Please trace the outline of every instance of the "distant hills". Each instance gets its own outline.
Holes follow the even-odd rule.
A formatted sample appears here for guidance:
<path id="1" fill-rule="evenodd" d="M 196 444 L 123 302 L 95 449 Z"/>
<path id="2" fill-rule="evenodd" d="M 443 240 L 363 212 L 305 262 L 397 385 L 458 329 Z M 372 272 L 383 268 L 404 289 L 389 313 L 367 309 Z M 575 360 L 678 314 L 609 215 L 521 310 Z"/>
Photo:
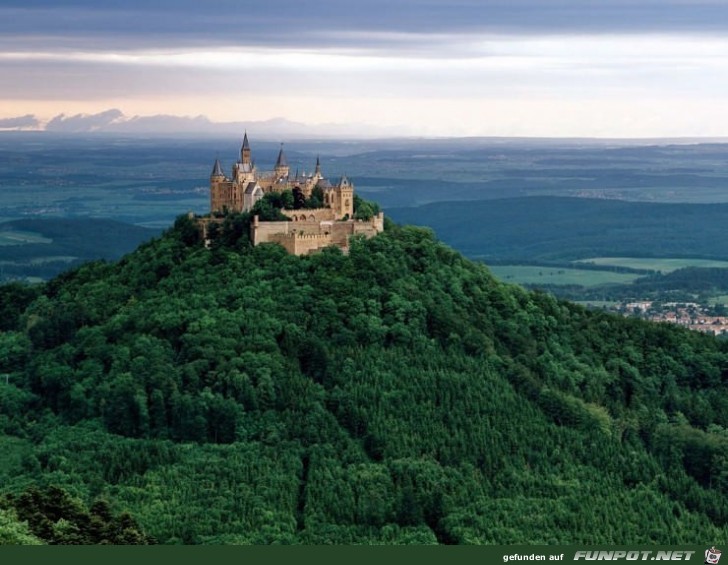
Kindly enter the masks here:
<path id="1" fill-rule="evenodd" d="M 683 204 L 632 202 L 616 200 L 539 196 L 517 198 L 471 201 L 441 202 L 406 208 L 387 208 L 387 214 L 397 222 L 432 227 L 442 240 L 469 256 L 492 260 L 538 261 L 543 260 L 572 260 L 598 256 L 677 257 L 728 259 L 728 204 Z"/>
<path id="2" fill-rule="evenodd" d="M 70 115 L 60 114 L 45 122 L 32 114 L 12 118 L 0 119 L 0 130 L 37 130 L 58 133 L 104 133 L 158 135 L 178 134 L 217 135 L 240 134 L 244 129 L 255 130 L 257 138 L 275 138 L 279 139 L 348 137 L 353 138 L 362 138 L 382 136 L 407 135 L 403 130 L 383 127 L 377 128 L 355 124 L 308 124 L 277 118 L 260 121 L 251 120 L 243 122 L 213 122 L 204 115 L 192 116 L 159 115 L 143 116 L 128 116 L 118 109 L 110 109 L 99 113 Z"/>
<path id="3" fill-rule="evenodd" d="M 29 218 L 0 223 L 0 281 L 34 278 L 49 279 L 72 267 L 91 260 L 115 260 L 132 251 L 143 242 L 159 234 L 159 230 L 142 227 L 109 219 L 87 218 Z"/>
<path id="4" fill-rule="evenodd" d="M 49 119 L 44 119 L 34 114 L 0 118 L 0 131 L 46 131 L 58 133 L 110 133 L 151 136 L 158 135 L 239 135 L 244 128 L 256 132 L 256 138 L 291 139 L 344 138 L 350 140 L 359 140 L 375 138 L 402 138 L 423 139 L 416 128 L 365 125 L 360 123 L 304 123 L 279 117 L 262 120 L 229 121 L 215 122 L 202 113 L 195 116 L 181 116 L 168 114 L 140 115 L 127 115 L 117 107 L 98 112 L 70 114 L 61 113 Z M 682 144 L 689 143 L 724 142 L 728 138 L 577 138 L 501 137 L 478 136 L 471 139 L 490 139 L 500 142 L 565 143 L 576 145 L 584 144 L 634 146 L 668 143 Z M 470 139 L 466 137 L 447 137 L 448 131 L 443 131 L 441 137 L 432 137 L 433 140 L 452 139 Z"/>

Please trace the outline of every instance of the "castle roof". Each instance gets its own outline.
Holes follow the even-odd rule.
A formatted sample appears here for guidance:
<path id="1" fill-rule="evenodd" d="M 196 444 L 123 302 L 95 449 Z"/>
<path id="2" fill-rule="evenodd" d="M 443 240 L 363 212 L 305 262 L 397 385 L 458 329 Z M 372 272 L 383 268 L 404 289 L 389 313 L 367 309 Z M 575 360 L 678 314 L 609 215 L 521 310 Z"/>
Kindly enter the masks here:
<path id="1" fill-rule="evenodd" d="M 211 174 L 211 176 L 224 176 L 220 161 L 221 160 L 217 159 L 216 158 L 213 170 Z"/>
<path id="2" fill-rule="evenodd" d="M 250 149 L 250 147 L 247 135 L 247 130 L 244 134 L 242 149 Z"/>
<path id="3" fill-rule="evenodd" d="M 283 146 L 281 144 L 281 148 L 278 155 L 275 167 L 288 167 L 288 162 L 283 150 Z"/>
<path id="4" fill-rule="evenodd" d="M 261 190 L 260 187 L 257 182 L 249 182 L 247 185 L 245 190 L 245 194 L 252 195 L 257 190 L 255 189 Z"/>
<path id="5" fill-rule="evenodd" d="M 340 179 L 338 183 L 339 188 L 340 187 L 349 187 L 352 185 L 346 176 L 347 175 L 343 175 Z"/>

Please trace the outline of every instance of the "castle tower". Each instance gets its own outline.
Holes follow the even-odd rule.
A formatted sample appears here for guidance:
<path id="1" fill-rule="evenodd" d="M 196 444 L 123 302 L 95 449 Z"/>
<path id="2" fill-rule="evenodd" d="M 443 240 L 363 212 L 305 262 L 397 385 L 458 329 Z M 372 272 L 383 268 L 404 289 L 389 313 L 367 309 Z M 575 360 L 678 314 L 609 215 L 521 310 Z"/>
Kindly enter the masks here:
<path id="1" fill-rule="evenodd" d="M 285 178 L 289 176 L 289 166 L 285 155 L 283 149 L 283 144 L 281 144 L 281 148 L 278 155 L 274 170 L 275 177 L 278 179 Z"/>
<path id="2" fill-rule="evenodd" d="M 333 206 L 334 211 L 337 218 L 340 219 L 346 218 L 351 219 L 353 218 L 353 202 L 354 186 L 344 174 L 334 189 L 335 196 Z"/>
<path id="3" fill-rule="evenodd" d="M 251 161 L 251 151 L 247 135 L 247 130 L 244 135 L 243 143 L 241 149 L 241 163 L 250 167 L 252 166 Z"/>
<path id="4" fill-rule="evenodd" d="M 225 206 L 225 185 L 227 184 L 227 180 L 223 172 L 219 159 L 216 159 L 210 177 L 210 199 L 211 211 L 222 211 Z"/>
<path id="5" fill-rule="evenodd" d="M 236 206 L 242 205 L 242 192 L 248 183 L 255 181 L 256 176 L 255 165 L 251 157 L 251 150 L 247 135 L 247 132 L 245 132 L 240 154 L 242 159 L 233 165 L 233 179 L 235 184 L 233 198 L 236 202 Z"/>
<path id="6" fill-rule="evenodd" d="M 214 165 L 213 170 L 211 174 L 211 180 L 220 178 L 224 181 L 225 176 L 223 172 L 221 164 L 219 159 L 216 159 Z"/>
<path id="7" fill-rule="evenodd" d="M 316 164 L 314 173 L 312 179 L 315 183 L 318 180 L 323 179 L 323 176 L 321 172 L 320 159 L 318 155 L 317 157 Z"/>

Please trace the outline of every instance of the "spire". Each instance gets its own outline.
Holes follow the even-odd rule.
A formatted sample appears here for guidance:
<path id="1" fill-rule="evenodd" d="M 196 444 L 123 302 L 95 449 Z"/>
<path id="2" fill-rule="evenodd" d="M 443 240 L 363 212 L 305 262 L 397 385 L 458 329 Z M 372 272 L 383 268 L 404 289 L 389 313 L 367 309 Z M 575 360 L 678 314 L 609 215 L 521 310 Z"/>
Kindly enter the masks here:
<path id="1" fill-rule="evenodd" d="M 251 152 L 249 143 L 247 135 L 247 131 L 245 131 L 243 142 L 241 149 L 241 163 L 248 165 L 251 163 Z"/>
<path id="2" fill-rule="evenodd" d="M 320 157 L 317 155 L 315 171 L 314 175 L 319 175 L 321 174 L 320 165 Z"/>
<path id="3" fill-rule="evenodd" d="M 222 169 L 221 164 L 219 159 L 216 159 L 215 162 L 213 170 L 211 174 L 211 177 L 221 176 L 225 177 Z"/>
<path id="4" fill-rule="evenodd" d="M 281 148 L 278 155 L 275 167 L 277 168 L 282 167 L 288 167 L 288 163 L 285 155 L 283 149 L 283 143 L 281 143 Z"/>

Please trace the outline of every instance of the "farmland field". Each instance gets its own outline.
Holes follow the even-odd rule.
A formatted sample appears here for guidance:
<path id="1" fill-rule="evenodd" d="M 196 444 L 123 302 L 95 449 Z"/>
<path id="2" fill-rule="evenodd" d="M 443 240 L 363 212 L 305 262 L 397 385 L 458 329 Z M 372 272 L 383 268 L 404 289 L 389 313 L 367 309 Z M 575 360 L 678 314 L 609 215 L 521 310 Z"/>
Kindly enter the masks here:
<path id="1" fill-rule="evenodd" d="M 617 273 L 609 271 L 603 271 L 545 266 L 501 265 L 488 266 L 493 275 L 505 282 L 521 284 L 544 285 L 578 285 L 587 287 L 611 284 L 629 284 L 641 275 L 628 273 Z"/>
<path id="2" fill-rule="evenodd" d="M 663 273 L 668 273 L 679 269 L 688 267 L 711 268 L 728 268 L 728 261 L 701 259 L 677 258 L 643 258 L 621 257 L 598 257 L 576 261 L 575 264 L 584 263 L 605 266 L 625 267 L 627 268 L 659 271 Z"/>
<path id="3" fill-rule="evenodd" d="M 43 243 L 52 243 L 52 239 L 45 237 L 38 233 L 25 231 L 13 230 L 2 230 L 0 233 L 0 246 L 21 245 Z"/>

